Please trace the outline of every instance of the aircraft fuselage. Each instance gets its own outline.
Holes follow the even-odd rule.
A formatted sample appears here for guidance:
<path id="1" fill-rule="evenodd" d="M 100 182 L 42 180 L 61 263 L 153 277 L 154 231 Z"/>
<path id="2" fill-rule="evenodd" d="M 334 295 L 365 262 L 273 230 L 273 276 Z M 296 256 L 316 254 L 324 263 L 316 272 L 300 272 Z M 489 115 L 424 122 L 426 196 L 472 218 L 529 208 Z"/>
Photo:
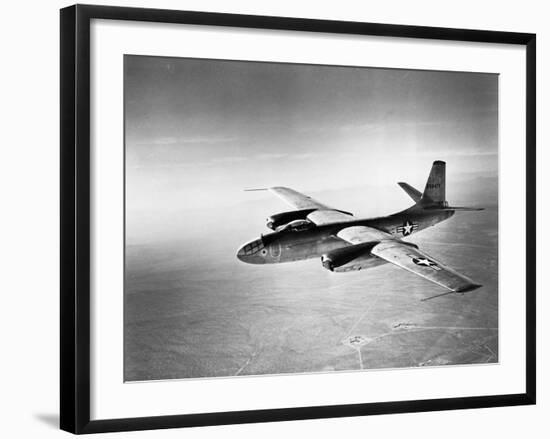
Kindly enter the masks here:
<path id="1" fill-rule="evenodd" d="M 392 234 L 398 238 L 406 238 L 419 231 L 436 224 L 449 218 L 454 214 L 454 210 L 432 209 L 421 209 L 414 207 L 389 216 L 334 223 L 318 226 L 313 226 L 305 230 L 283 230 L 263 235 L 258 239 L 245 244 L 237 253 L 237 257 L 244 262 L 255 264 L 282 263 L 320 257 L 329 252 L 351 245 L 336 236 L 340 230 L 354 226 L 365 226 Z M 386 262 L 372 255 L 368 254 L 356 260 L 348 269 L 361 269 L 379 265 Z"/>

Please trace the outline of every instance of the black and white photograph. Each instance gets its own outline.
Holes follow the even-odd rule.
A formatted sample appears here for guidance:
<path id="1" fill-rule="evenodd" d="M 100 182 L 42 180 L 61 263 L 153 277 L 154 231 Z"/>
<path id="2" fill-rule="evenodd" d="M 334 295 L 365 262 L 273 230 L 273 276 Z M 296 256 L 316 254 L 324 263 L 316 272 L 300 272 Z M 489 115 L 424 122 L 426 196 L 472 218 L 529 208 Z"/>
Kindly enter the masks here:
<path id="1" fill-rule="evenodd" d="M 545 437 L 550 410 L 550 381 L 543 375 L 550 361 L 548 291 L 550 192 L 549 118 L 550 34 L 546 4 L 532 0 L 517 2 L 465 0 L 453 6 L 434 0 L 379 2 L 334 2 L 233 0 L 167 1 L 94 0 L 82 3 L 33 1 L 6 3 L 2 33 L 4 56 L 3 82 L 2 229 L 2 367 L 3 437 L 53 439 L 85 434 L 108 438 L 263 439 L 300 438 L 453 439 Z"/>
<path id="2" fill-rule="evenodd" d="M 124 55 L 125 248 L 124 263 L 124 376 L 125 382 L 353 371 L 430 367 L 452 367 L 499 363 L 498 214 L 499 141 L 498 124 L 498 73 L 394 69 L 231 60 Z"/>

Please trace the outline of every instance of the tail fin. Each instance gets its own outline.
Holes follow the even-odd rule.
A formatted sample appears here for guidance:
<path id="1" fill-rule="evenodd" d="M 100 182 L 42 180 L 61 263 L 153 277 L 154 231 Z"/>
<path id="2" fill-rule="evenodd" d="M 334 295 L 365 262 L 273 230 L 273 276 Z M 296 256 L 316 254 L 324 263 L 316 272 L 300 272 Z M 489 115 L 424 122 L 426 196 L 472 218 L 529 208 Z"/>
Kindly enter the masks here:
<path id="1" fill-rule="evenodd" d="M 442 161 L 435 161 L 432 166 L 431 171 L 426 184 L 424 192 L 420 201 L 421 205 L 435 205 L 446 206 L 445 182 L 446 172 L 446 163 Z"/>

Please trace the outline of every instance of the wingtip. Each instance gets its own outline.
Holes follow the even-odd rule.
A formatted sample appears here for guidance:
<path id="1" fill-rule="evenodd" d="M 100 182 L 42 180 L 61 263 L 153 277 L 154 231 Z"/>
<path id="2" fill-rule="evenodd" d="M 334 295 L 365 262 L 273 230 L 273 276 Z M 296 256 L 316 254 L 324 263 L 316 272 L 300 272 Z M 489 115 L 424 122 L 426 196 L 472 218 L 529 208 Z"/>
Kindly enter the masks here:
<path id="1" fill-rule="evenodd" d="M 478 289 L 482 287 L 484 285 L 478 284 L 471 284 L 457 290 L 455 291 L 458 293 L 462 293 L 471 292 Z"/>
<path id="2" fill-rule="evenodd" d="M 480 284 L 470 284 L 466 286 L 465 287 L 454 290 L 449 291 L 433 296 L 421 299 L 422 303 L 423 302 L 436 298 L 453 294 L 461 293 L 462 294 L 473 291 L 483 286 Z"/>

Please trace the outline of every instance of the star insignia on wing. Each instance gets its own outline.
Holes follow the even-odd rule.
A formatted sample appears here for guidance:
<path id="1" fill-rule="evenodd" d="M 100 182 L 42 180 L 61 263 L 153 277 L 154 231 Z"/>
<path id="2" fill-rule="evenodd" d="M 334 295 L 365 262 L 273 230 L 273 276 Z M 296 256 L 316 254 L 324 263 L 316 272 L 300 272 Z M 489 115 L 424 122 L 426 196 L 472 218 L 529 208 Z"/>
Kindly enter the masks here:
<path id="1" fill-rule="evenodd" d="M 418 257 L 414 255 L 409 255 L 414 263 L 417 265 L 431 268 L 438 271 L 441 270 L 437 263 L 427 258 L 423 257 Z"/>

